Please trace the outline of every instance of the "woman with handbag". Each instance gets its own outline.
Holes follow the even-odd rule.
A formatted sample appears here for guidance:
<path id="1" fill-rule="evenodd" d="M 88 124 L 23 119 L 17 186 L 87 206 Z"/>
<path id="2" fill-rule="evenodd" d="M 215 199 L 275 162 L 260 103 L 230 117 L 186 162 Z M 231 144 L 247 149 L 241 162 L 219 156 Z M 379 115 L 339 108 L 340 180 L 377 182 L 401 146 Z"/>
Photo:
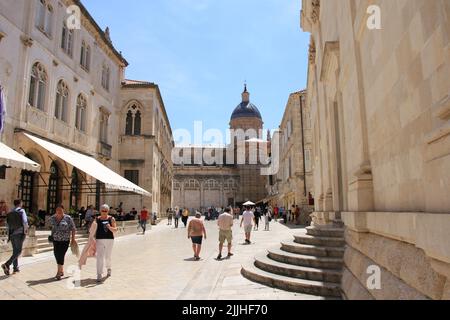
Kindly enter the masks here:
<path id="1" fill-rule="evenodd" d="M 97 266 L 97 281 L 98 283 L 102 282 L 103 278 L 103 271 L 105 264 L 107 271 L 107 276 L 110 277 L 112 273 L 112 253 L 114 242 L 114 235 L 118 230 L 115 219 L 109 215 L 110 210 L 109 206 L 105 204 L 101 208 L 99 217 L 95 219 L 91 230 L 94 231 L 96 242 Z"/>
<path id="2" fill-rule="evenodd" d="M 65 214 L 63 205 L 59 205 L 56 209 L 55 214 L 50 219 L 50 223 L 52 227 L 52 231 L 48 241 L 53 242 L 54 251 L 54 255 L 57 263 L 57 273 L 54 279 L 59 281 L 64 275 L 64 262 L 66 254 L 70 244 L 76 245 L 75 235 L 76 233 L 76 229 L 75 224 L 73 220 L 70 216 Z"/>

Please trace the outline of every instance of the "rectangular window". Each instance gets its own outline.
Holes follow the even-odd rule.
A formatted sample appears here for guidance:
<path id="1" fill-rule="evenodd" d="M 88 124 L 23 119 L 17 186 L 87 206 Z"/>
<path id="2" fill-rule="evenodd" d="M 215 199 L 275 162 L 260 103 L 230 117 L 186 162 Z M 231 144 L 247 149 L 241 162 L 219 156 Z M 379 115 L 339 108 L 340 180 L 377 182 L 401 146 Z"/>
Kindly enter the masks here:
<path id="1" fill-rule="evenodd" d="M 45 84 L 43 81 L 39 81 L 38 90 L 38 97 L 37 106 L 36 106 L 39 110 L 44 111 L 44 107 L 45 103 L 44 98 L 45 100 L 45 89 L 46 85 Z"/>
<path id="2" fill-rule="evenodd" d="M 126 179 L 133 183 L 137 185 L 139 185 L 139 170 L 125 170 L 124 175 Z"/>
<path id="3" fill-rule="evenodd" d="M 36 27 L 40 29 L 40 30 L 44 30 L 45 22 L 45 16 L 46 6 L 43 0 L 40 0 L 38 4 L 36 20 Z"/>
<path id="4" fill-rule="evenodd" d="M 28 102 L 30 106 L 35 106 L 35 99 L 36 91 L 35 93 L 36 83 L 37 80 L 32 74 L 31 78 L 29 92 L 29 98 Z"/>
<path id="5" fill-rule="evenodd" d="M 6 166 L 0 166 L 0 180 L 5 180 L 6 178 Z"/>
<path id="6" fill-rule="evenodd" d="M 287 124 L 287 138 L 289 139 L 291 137 L 292 133 L 292 122 L 290 119 Z"/>
<path id="7" fill-rule="evenodd" d="M 306 172 L 310 172 L 312 168 L 311 167 L 311 150 L 305 150 L 305 166 Z"/>

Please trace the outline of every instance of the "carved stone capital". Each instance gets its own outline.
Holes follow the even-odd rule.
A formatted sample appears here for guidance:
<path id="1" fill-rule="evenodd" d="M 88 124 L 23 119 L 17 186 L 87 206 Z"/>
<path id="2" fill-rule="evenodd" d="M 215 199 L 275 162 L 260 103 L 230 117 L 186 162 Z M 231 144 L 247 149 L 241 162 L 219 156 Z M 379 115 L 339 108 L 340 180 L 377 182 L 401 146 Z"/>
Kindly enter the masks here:
<path id="1" fill-rule="evenodd" d="M 23 35 L 20 38 L 22 42 L 25 46 L 30 47 L 32 46 L 34 41 L 31 37 Z"/>
<path id="2" fill-rule="evenodd" d="M 311 21 L 312 20 L 313 23 L 317 23 L 319 19 L 320 15 L 320 0 L 312 0 Z"/>

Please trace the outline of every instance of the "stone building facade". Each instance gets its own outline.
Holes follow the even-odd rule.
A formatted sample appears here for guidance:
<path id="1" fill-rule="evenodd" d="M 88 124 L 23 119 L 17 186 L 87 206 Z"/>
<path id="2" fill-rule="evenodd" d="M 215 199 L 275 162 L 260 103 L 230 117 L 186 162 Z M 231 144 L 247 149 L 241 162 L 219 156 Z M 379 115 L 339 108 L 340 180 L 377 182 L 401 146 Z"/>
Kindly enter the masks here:
<path id="1" fill-rule="evenodd" d="M 307 103 L 311 109 L 313 137 L 313 165 L 315 206 L 314 223 L 318 225 L 330 224 L 334 220 L 341 220 L 345 223 L 347 244 L 342 286 L 346 299 L 450 299 L 450 199 L 449 195 L 450 185 L 450 2 L 444 0 L 372 1 L 346 0 L 334 1 L 302 0 L 301 25 L 304 31 L 311 33 L 307 95 Z M 381 287 L 374 289 L 369 286 L 372 274 L 371 265 L 381 272 Z M 378 7 L 381 20 L 381 29 L 370 29 L 367 22 L 377 18 Z M 368 6 L 376 4 L 375 11 Z"/>
<path id="2" fill-rule="evenodd" d="M 128 63 L 112 44 L 108 29 L 104 32 L 87 11 L 80 1 L 32 0 L 5 0 L 0 3 L 0 84 L 5 97 L 6 114 L 5 127 L 0 141 L 42 165 L 39 174 L 12 168 L 0 168 L 5 174 L 0 176 L 0 198 L 11 204 L 14 198 L 23 197 L 26 209 L 35 213 L 39 210 L 53 211 L 56 204 L 61 203 L 67 208 L 77 208 L 106 203 L 116 206 L 130 196 L 137 207 L 147 204 L 154 212 L 168 206 L 170 195 L 169 181 L 162 182 L 159 169 L 165 167 L 170 178 L 171 167 L 170 151 L 173 146 L 170 127 L 157 86 L 133 93 L 124 77 Z M 156 195 L 156 199 L 136 197 L 129 193 L 107 191 L 105 185 L 51 153 L 25 136 L 25 133 L 92 158 L 121 175 L 133 165 L 128 160 L 144 160 L 145 166 L 157 166 L 159 170 L 149 170 L 149 175 L 139 181 L 140 186 Z M 132 151 L 140 147 L 141 137 L 123 137 L 126 117 L 123 113 L 134 101 L 142 112 L 141 132 L 151 135 L 153 131 L 152 122 L 158 119 L 158 127 L 162 122 L 161 138 L 149 148 L 153 153 L 135 155 L 131 158 L 123 155 L 123 149 Z M 69 29 L 67 7 L 75 4 L 80 10 L 80 29 Z M 153 110 L 158 110 L 159 118 L 155 117 Z M 158 205 L 161 201 L 165 203 L 162 208 Z"/>
<path id="3" fill-rule="evenodd" d="M 262 140 L 263 121 L 258 108 L 250 102 L 250 94 L 245 87 L 242 97 L 242 101 L 233 112 L 230 123 L 230 144 L 222 147 L 200 146 L 180 146 L 175 148 L 175 155 L 183 160 L 175 162 L 174 168 L 173 201 L 174 206 L 183 207 L 202 210 L 209 207 L 215 207 L 238 206 L 247 201 L 257 202 L 266 199 L 266 186 L 267 176 L 261 175 L 261 169 L 267 160 L 269 144 Z"/>
<path id="4" fill-rule="evenodd" d="M 268 191 L 272 206 L 284 207 L 288 209 L 295 205 L 302 207 L 312 204 L 313 185 L 312 166 L 311 158 L 312 150 L 312 142 L 310 112 L 309 107 L 306 103 L 306 91 L 301 91 L 290 94 L 280 126 L 280 167 L 277 175 L 271 176 L 268 182 Z"/>
<path id="5" fill-rule="evenodd" d="M 121 102 L 122 108 L 120 114 L 119 154 L 120 172 L 138 185 L 147 186 L 147 190 L 153 194 L 151 198 L 137 195 L 133 197 L 129 196 L 124 200 L 124 206 L 128 208 L 145 206 L 161 216 L 165 216 L 168 208 L 172 208 L 172 191 L 173 167 L 171 155 L 174 145 L 171 128 L 159 87 L 153 83 L 141 81 L 125 80 L 122 85 L 121 94 Z"/>

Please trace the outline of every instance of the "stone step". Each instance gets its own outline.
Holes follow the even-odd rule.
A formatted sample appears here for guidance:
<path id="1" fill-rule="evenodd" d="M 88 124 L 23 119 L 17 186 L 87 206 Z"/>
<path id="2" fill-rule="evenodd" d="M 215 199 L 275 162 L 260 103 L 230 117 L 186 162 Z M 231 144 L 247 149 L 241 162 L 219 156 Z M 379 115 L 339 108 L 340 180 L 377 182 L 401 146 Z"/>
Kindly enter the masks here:
<path id="1" fill-rule="evenodd" d="M 48 243 L 44 246 L 45 245 L 40 246 L 40 245 L 37 246 L 36 255 L 39 254 L 52 251 L 53 249 L 53 245 L 49 243 Z M 77 242 L 81 250 L 84 245 L 88 243 L 88 239 L 80 241 L 78 240 Z M 70 251 L 70 248 L 69 249 Z"/>
<path id="2" fill-rule="evenodd" d="M 50 235 L 47 235 L 47 236 L 39 238 L 37 238 L 37 242 L 38 246 L 40 244 L 50 243 L 48 241 L 48 236 Z M 75 239 L 79 240 L 80 239 L 88 239 L 88 235 L 80 234 L 76 234 Z"/>
<path id="3" fill-rule="evenodd" d="M 36 235 L 36 237 L 38 241 L 41 240 L 45 239 L 46 241 L 48 238 L 48 236 L 52 233 L 48 232 L 50 233 Z M 77 231 L 76 236 L 77 237 L 88 237 L 88 233 L 78 233 Z"/>
<path id="4" fill-rule="evenodd" d="M 294 235 L 295 241 L 296 243 L 310 245 L 315 245 L 327 247 L 343 247 L 345 246 L 345 242 L 344 238 L 330 237 L 323 237 L 313 236 L 302 234 L 298 235 Z"/>
<path id="5" fill-rule="evenodd" d="M 329 247 L 313 245 L 308 245 L 296 243 L 291 240 L 281 241 L 282 250 L 293 253 L 304 255 L 310 255 L 320 257 L 330 257 L 343 258 L 345 250 L 343 247 Z"/>
<path id="6" fill-rule="evenodd" d="M 342 298 L 341 292 L 339 284 L 333 283 L 315 281 L 293 278 L 275 274 L 267 272 L 258 268 L 253 264 L 246 264 L 242 266 L 241 274 L 248 279 L 255 282 L 272 287 L 287 291 L 295 292 L 325 297 L 332 297 L 336 299 Z"/>
<path id="7" fill-rule="evenodd" d="M 337 238 L 343 238 L 344 236 L 344 229 L 342 228 L 324 228 L 310 227 L 306 227 L 307 235 L 314 236 L 324 237 Z"/>
<path id="8" fill-rule="evenodd" d="M 292 265 L 279 262 L 271 259 L 266 255 L 260 255 L 255 258 L 255 266 L 264 271 L 290 277 L 301 279 L 334 283 L 340 283 L 342 276 L 342 272 L 338 270 L 312 268 Z"/>
<path id="9" fill-rule="evenodd" d="M 269 258 L 276 261 L 288 264 L 307 267 L 325 269 L 333 269 L 338 270 L 342 269 L 343 263 L 343 259 L 339 258 L 319 257 L 312 256 L 308 255 L 303 255 L 292 253 L 278 249 L 269 249 L 268 254 Z"/>

